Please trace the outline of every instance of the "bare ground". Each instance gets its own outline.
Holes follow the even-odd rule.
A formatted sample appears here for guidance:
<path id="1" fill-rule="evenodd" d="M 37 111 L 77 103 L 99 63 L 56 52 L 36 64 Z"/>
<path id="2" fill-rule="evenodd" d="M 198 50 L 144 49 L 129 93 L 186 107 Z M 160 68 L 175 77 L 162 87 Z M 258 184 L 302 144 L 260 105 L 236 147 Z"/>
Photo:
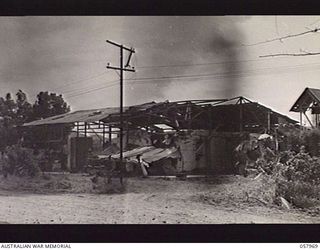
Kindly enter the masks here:
<path id="1" fill-rule="evenodd" d="M 51 223 L 112 224 L 135 223 L 150 224 L 154 223 L 181 224 L 230 223 L 320 223 L 320 218 L 294 209 L 284 210 L 270 203 L 266 205 L 255 199 L 247 199 L 246 192 L 252 197 L 256 194 L 250 189 L 258 185 L 253 180 L 237 176 L 224 176 L 203 180 L 189 179 L 184 181 L 175 179 L 133 178 L 126 179 L 125 183 L 126 191 L 121 193 L 105 194 L 93 193 L 91 181 L 88 176 L 67 174 L 59 177 L 27 179 L 19 179 L 11 177 L 7 180 L 0 179 L 0 223 L 25 223 L 32 224 L 36 223 L 47 224 Z M 117 180 L 113 180 L 114 185 L 118 185 Z"/>

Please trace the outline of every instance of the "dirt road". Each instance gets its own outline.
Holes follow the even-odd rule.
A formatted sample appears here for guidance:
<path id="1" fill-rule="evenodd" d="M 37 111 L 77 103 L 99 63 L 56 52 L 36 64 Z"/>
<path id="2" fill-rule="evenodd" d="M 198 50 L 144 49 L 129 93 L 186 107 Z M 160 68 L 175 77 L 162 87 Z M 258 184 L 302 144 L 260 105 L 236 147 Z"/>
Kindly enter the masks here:
<path id="1" fill-rule="evenodd" d="M 0 221 L 10 223 L 83 223 L 96 224 L 105 223 L 109 224 L 130 223 L 162 223 L 188 223 L 275 223 L 319 223 L 320 219 L 295 210 L 287 211 L 274 206 L 267 206 L 253 202 L 245 201 L 241 185 L 247 185 L 235 177 L 233 179 L 204 181 L 194 180 L 190 181 L 134 178 L 126 180 L 126 193 L 118 194 L 92 194 L 79 192 L 75 193 L 36 194 L 29 192 L 0 191 Z"/>

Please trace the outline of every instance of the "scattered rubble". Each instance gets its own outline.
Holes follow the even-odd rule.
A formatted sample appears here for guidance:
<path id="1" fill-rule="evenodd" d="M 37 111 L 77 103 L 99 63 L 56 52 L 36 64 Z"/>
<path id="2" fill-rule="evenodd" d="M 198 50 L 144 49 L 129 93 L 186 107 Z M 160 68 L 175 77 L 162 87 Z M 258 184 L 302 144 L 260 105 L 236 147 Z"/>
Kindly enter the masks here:
<path id="1" fill-rule="evenodd" d="M 296 208 L 310 208 L 319 206 L 320 202 L 320 157 L 315 154 L 316 150 L 308 144 L 311 135 L 320 133 L 317 131 L 307 131 L 303 132 L 287 128 L 280 143 L 275 137 L 266 136 L 251 136 L 249 140 L 242 142 L 236 149 L 238 160 L 237 164 L 242 175 L 249 177 L 254 181 L 264 179 L 269 181 L 269 186 L 267 190 L 271 188 L 274 190 L 269 196 L 274 203 L 287 209 Z M 265 191 L 264 189 L 260 190 L 257 188 L 258 193 L 256 197 L 260 197 Z M 319 147 L 320 137 L 318 138 L 317 147 Z M 276 146 L 282 145 L 282 151 Z M 313 146 L 316 144 L 313 140 Z"/>
<path id="2" fill-rule="evenodd" d="M 282 206 L 283 207 L 287 209 L 288 210 L 290 210 L 290 204 L 289 203 L 285 198 L 281 197 L 280 198 Z"/>

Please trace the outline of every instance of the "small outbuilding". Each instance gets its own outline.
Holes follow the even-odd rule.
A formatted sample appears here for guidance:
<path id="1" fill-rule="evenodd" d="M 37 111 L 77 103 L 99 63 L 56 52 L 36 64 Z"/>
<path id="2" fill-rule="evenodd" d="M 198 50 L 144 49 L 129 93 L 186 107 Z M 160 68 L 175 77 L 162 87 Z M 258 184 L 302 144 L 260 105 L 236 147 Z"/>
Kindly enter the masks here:
<path id="1" fill-rule="evenodd" d="M 290 111 L 295 112 L 299 112 L 300 114 L 300 124 L 302 127 L 302 117 L 304 116 L 308 122 L 311 127 L 320 127 L 320 89 L 310 88 L 307 87 L 295 102 L 291 108 Z M 308 112 L 312 113 L 311 114 L 311 120 L 309 117 L 307 113 Z"/>

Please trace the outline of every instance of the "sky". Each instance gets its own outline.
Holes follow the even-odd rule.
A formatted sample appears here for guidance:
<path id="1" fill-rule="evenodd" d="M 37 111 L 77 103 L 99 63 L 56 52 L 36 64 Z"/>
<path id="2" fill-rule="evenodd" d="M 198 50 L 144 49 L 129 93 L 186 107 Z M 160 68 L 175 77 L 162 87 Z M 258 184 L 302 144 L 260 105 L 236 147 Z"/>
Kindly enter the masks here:
<path id="1" fill-rule="evenodd" d="M 119 106 L 119 76 L 117 72 L 106 68 L 107 62 L 114 66 L 119 66 L 119 48 L 106 43 L 107 39 L 135 49 L 136 53 L 132 57 L 130 65 L 136 68 L 136 73 L 125 72 L 125 106 L 152 101 L 228 98 L 242 95 L 298 120 L 298 115 L 288 111 L 294 102 L 306 87 L 320 88 L 320 56 L 307 56 L 297 57 L 290 56 L 261 58 L 260 56 L 281 53 L 319 52 L 320 32 L 305 35 L 273 42 L 254 45 L 271 39 L 304 32 L 320 26 L 320 16 L 182 16 L 114 16 L 40 17 L 26 16 L 24 17 L 0 17 L 0 75 L 1 97 L 8 92 L 15 93 L 20 89 L 27 93 L 30 102 L 34 102 L 36 95 L 41 91 L 48 91 L 61 94 L 73 110 Z"/>

